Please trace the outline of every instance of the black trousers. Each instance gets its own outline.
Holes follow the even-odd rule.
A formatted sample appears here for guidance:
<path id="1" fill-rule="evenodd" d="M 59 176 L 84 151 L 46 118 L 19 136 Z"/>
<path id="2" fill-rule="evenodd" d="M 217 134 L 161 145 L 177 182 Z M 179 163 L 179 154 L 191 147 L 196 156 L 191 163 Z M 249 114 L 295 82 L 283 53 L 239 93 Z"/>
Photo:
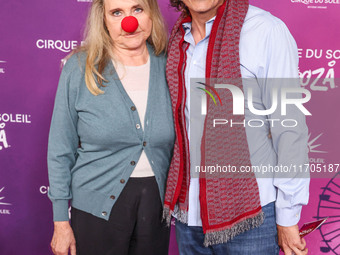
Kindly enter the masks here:
<path id="1" fill-rule="evenodd" d="M 166 223 L 161 221 L 162 217 L 162 206 L 159 194 L 158 186 L 154 177 L 144 177 L 142 178 L 130 178 L 112 209 L 109 220 L 107 221 L 75 208 L 71 209 L 71 225 L 75 235 L 76 243 L 77 255 L 168 255 L 170 229 L 166 225 Z"/>

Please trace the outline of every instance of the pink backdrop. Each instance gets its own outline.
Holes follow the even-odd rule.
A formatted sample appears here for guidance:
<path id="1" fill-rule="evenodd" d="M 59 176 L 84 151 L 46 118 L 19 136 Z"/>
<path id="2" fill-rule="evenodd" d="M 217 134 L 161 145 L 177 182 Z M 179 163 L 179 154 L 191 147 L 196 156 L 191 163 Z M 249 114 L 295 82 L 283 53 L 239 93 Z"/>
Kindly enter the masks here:
<path id="1" fill-rule="evenodd" d="M 16 255 L 20 254 L 35 255 L 51 254 L 49 244 L 52 234 L 52 216 L 51 205 L 46 195 L 48 186 L 46 152 L 49 126 L 57 83 L 60 73 L 60 60 L 79 44 L 89 3 L 85 0 L 26 0 L 6 1 L 0 0 L 0 7 L 0 185 L 0 255 Z M 300 51 L 300 70 L 304 86 L 312 92 L 312 98 L 307 107 L 314 114 L 307 119 L 310 131 L 309 147 L 311 164 L 340 164 L 339 150 L 337 148 L 340 143 L 339 127 L 340 91 L 338 81 L 329 79 L 339 77 L 340 69 L 340 0 L 254 0 L 250 3 L 269 11 L 280 18 L 286 23 L 296 40 Z M 312 178 L 310 204 L 303 209 L 301 222 L 311 221 L 319 217 L 330 216 L 328 223 L 319 230 L 306 237 L 311 254 L 340 254 L 340 178 L 333 178 L 337 174 L 333 172 L 330 177 L 321 179 Z M 159 3 L 170 28 L 178 15 L 169 7 L 168 0 L 160 0 Z M 169 254 L 174 255 L 178 253 L 173 230 Z M 314 86 L 312 78 L 318 77 L 325 83 Z"/>

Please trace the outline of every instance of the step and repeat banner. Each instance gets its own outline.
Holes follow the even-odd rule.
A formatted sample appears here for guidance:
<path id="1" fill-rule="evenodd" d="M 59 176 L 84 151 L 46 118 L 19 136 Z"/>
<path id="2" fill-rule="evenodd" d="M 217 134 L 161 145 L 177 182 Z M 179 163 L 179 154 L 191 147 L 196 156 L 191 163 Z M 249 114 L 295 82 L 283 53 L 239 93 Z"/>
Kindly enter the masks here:
<path id="1" fill-rule="evenodd" d="M 52 236 L 53 228 L 51 204 L 47 196 L 48 187 L 47 164 L 46 160 L 48 135 L 55 94 L 62 64 L 61 60 L 75 48 L 80 45 L 90 0 L 22 0 L 10 1 L 0 0 L 0 255 L 45 255 L 52 254 L 49 245 Z M 301 84 L 312 93 L 312 98 L 306 106 L 313 116 L 306 118 L 309 128 L 309 154 L 312 171 L 317 171 L 322 166 L 332 173 L 326 178 L 312 178 L 311 183 L 309 205 L 304 207 L 300 224 L 329 216 L 327 223 L 318 230 L 306 237 L 311 254 L 340 255 L 340 177 L 340 169 L 336 167 L 340 162 L 339 146 L 340 142 L 340 83 L 335 78 L 340 78 L 340 0 L 254 0 L 250 3 L 269 11 L 286 23 L 297 42 L 299 48 Z M 168 0 L 158 0 L 170 30 L 178 15 L 169 5 Z M 173 230 L 172 232 L 169 255 L 177 255 L 178 251 Z"/>

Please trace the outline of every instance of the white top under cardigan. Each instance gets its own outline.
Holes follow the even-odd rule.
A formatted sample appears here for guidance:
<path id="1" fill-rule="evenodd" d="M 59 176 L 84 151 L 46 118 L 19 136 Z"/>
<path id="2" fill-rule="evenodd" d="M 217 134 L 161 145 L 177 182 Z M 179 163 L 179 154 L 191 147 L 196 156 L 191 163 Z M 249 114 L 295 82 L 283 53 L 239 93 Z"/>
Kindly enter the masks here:
<path id="1" fill-rule="evenodd" d="M 141 126 L 140 128 L 144 128 L 144 119 L 147 105 L 148 97 L 148 93 L 150 73 L 150 59 L 149 57 L 146 64 L 138 66 L 127 66 L 123 65 L 116 61 L 113 61 L 113 63 L 117 72 L 121 82 L 128 95 L 132 101 L 134 103 L 139 115 Z M 143 177 L 154 176 L 152 168 L 144 151 L 143 151 L 137 164 L 135 168 L 130 177 Z"/>

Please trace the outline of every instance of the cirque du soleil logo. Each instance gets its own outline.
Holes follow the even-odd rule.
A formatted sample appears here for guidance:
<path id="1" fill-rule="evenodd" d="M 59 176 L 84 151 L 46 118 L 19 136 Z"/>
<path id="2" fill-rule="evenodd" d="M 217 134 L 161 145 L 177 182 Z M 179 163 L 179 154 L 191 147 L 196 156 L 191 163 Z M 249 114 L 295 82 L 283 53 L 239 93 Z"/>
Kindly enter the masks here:
<path id="1" fill-rule="evenodd" d="M 7 63 L 5 62 L 7 61 L 0 60 L 0 75 L 3 74 L 5 74 L 5 68 L 2 66 Z"/>
<path id="2" fill-rule="evenodd" d="M 8 203 L 3 202 L 3 199 L 6 197 L 0 197 L 0 205 L 7 205 L 8 206 L 12 204 Z M 5 187 L 3 187 L 0 189 L 0 193 L 3 191 Z"/>
<path id="3" fill-rule="evenodd" d="M 13 123 L 20 124 L 18 123 L 25 124 L 31 124 L 31 115 L 27 114 L 19 114 L 5 113 L 1 113 L 0 116 L 0 151 L 7 148 L 11 147 L 8 143 L 7 137 L 5 129 L 7 123 Z"/>
<path id="4" fill-rule="evenodd" d="M 6 202 L 4 202 L 5 197 L 3 196 L 1 196 L 1 194 L 5 187 L 2 187 L 0 190 L 0 204 L 1 208 L 3 206 L 10 206 L 13 204 Z M 0 208 L 0 215 L 9 215 L 11 214 L 10 210 L 6 208 L 7 209 Z"/>
<path id="5" fill-rule="evenodd" d="M 77 48 L 79 44 L 79 42 L 74 40 L 55 40 L 47 39 L 49 40 L 43 39 L 38 39 L 36 42 L 36 47 L 39 49 L 57 50 L 68 53 L 69 52 L 73 51 L 72 50 Z M 81 45 L 83 45 L 83 42 L 80 42 Z"/>

